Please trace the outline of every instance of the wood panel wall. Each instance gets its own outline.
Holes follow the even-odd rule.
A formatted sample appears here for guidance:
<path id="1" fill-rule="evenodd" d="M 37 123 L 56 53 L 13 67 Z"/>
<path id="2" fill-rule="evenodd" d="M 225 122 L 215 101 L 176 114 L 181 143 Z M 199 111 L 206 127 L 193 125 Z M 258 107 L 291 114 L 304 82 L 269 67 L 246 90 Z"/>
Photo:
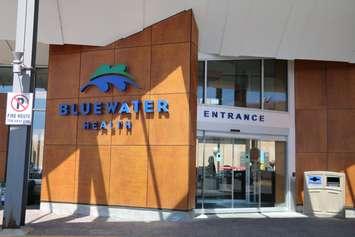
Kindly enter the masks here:
<path id="1" fill-rule="evenodd" d="M 192 11 L 184 11 L 149 27 L 138 33 L 104 47 L 98 47 L 65 45 L 61 46 L 51 45 L 49 56 L 49 73 L 44 156 L 44 174 L 42 182 L 42 201 L 127 206 L 187 210 L 194 207 L 195 191 L 196 86 L 197 82 L 197 58 L 198 32 Z M 126 117 L 106 115 L 98 116 L 58 116 L 57 108 L 59 103 L 76 103 L 84 101 L 130 101 L 134 99 L 156 99 L 163 98 L 169 100 L 169 115 L 160 117 L 156 112 L 153 116 L 142 113 L 131 118 L 133 126 L 131 133 L 107 130 L 107 132 L 86 131 L 82 127 L 83 120 L 110 120 L 127 119 Z M 133 75 L 141 88 L 129 88 L 124 94 L 114 89 L 107 93 L 102 93 L 95 88 L 91 88 L 84 94 L 79 94 L 79 86 L 88 81 L 91 73 L 102 64 L 117 64 L 122 63 L 127 64 L 129 73 Z"/>
<path id="2" fill-rule="evenodd" d="M 346 173 L 346 206 L 350 207 L 354 207 L 355 201 L 355 94 L 355 64 L 317 61 L 309 61 L 295 60 L 295 89 L 296 111 L 296 174 L 297 200 L 298 204 L 302 204 L 303 200 L 303 172 L 311 170 L 319 170 L 340 171 Z"/>
<path id="3" fill-rule="evenodd" d="M 5 180 L 6 160 L 7 153 L 8 133 L 8 128 L 5 124 L 6 106 L 6 93 L 0 93 L 0 182 L 2 182 Z"/>

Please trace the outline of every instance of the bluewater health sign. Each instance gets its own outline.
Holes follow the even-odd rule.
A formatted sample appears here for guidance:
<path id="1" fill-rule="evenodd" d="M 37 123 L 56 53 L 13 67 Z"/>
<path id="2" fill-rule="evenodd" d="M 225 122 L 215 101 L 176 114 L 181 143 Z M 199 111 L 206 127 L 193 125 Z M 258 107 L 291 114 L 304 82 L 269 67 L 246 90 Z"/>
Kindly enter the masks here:
<path id="1" fill-rule="evenodd" d="M 20 93 L 12 92 L 7 94 L 6 119 L 5 123 L 7 124 L 5 125 L 31 125 L 32 119 L 33 96 L 33 94 L 31 93 Z"/>

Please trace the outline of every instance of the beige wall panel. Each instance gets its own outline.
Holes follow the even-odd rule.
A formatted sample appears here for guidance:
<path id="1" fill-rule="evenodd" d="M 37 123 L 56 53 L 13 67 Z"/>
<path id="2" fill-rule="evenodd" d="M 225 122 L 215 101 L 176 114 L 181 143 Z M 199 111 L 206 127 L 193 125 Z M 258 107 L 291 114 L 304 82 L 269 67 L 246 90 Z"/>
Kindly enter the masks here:
<path id="1" fill-rule="evenodd" d="M 355 127 L 353 126 L 355 119 L 355 110 L 328 110 L 328 152 L 355 152 Z"/>
<path id="2" fill-rule="evenodd" d="M 89 130 L 83 128 L 84 122 L 86 121 L 93 122 L 98 121 L 100 126 L 102 120 L 106 121 L 107 126 L 112 119 L 114 115 L 109 114 L 103 109 L 102 115 L 95 115 L 92 108 L 91 114 L 86 116 L 78 116 L 77 133 L 78 134 L 77 139 L 77 145 L 111 145 L 111 129 L 103 130 L 93 130 L 89 129 Z M 80 98 L 78 103 L 92 102 L 90 103 L 101 102 L 105 104 L 109 102 L 113 102 L 111 97 L 93 97 L 91 98 Z M 102 108 L 105 108 L 104 104 Z"/>
<path id="3" fill-rule="evenodd" d="M 346 181 L 345 179 L 346 185 L 345 195 L 346 201 L 346 206 L 351 207 L 355 206 L 355 153 L 329 153 L 328 158 L 328 168 L 330 171 L 343 172 L 346 174 Z"/>
<path id="4" fill-rule="evenodd" d="M 296 152 L 327 152 L 327 115 L 326 110 L 296 110 Z"/>
<path id="5" fill-rule="evenodd" d="M 152 26 L 152 44 L 164 44 L 169 43 L 186 42 L 190 41 L 191 37 L 191 11 L 184 11 L 179 13 L 160 22 Z"/>
<path id="6" fill-rule="evenodd" d="M 113 117 L 113 122 L 115 127 L 120 120 L 124 122 L 130 120 L 132 125 L 132 130 L 127 130 L 126 128 L 120 129 L 115 129 L 112 133 L 112 145 L 147 145 L 149 136 L 149 126 L 150 116 L 143 112 L 143 106 L 144 105 L 140 104 L 140 109 L 138 114 L 132 111 L 134 106 L 130 105 L 131 114 L 115 114 Z M 130 102 L 133 100 L 137 100 L 144 101 L 145 99 L 149 99 L 149 97 L 143 96 L 114 96 L 112 100 L 120 102 L 125 101 Z"/>
<path id="7" fill-rule="evenodd" d="M 148 207 L 156 208 L 175 209 L 184 210 L 188 209 L 188 196 L 189 186 L 188 182 L 189 152 L 190 146 L 150 146 L 148 152 L 148 190 L 147 203 Z"/>
<path id="8" fill-rule="evenodd" d="M 133 206 L 146 207 L 147 185 L 147 163 L 148 151 L 146 146 L 111 146 L 111 153 L 110 192 L 110 197 L 109 204 L 112 205 Z"/>
<path id="9" fill-rule="evenodd" d="M 190 91 L 190 43 L 181 43 L 179 44 L 158 45 L 152 47 L 152 54 L 151 77 L 151 94 L 176 93 L 185 93 Z"/>
<path id="10" fill-rule="evenodd" d="M 42 181 L 41 201 L 66 202 L 75 202 L 74 194 L 75 166 L 75 160 L 76 146 L 50 145 L 46 145 L 44 152 L 44 167 Z"/>
<path id="11" fill-rule="evenodd" d="M 85 52 L 84 51 L 81 55 L 81 67 L 80 82 L 80 86 L 85 85 L 83 84 L 87 82 L 90 80 L 90 76 L 94 73 L 97 68 L 103 64 L 106 64 L 113 65 L 115 61 L 115 53 L 114 49 L 109 49 L 107 50 L 97 50 Z M 112 95 L 112 90 L 111 90 L 107 93 L 103 94 L 99 89 L 93 86 L 90 86 L 84 93 L 80 93 L 80 97 L 106 96 Z"/>
<path id="12" fill-rule="evenodd" d="M 297 199 L 296 197 L 297 204 L 302 204 L 303 202 L 303 184 L 304 180 L 303 176 L 305 171 L 310 171 L 327 170 L 327 153 L 297 153 L 296 156 L 296 193 Z"/>
<path id="13" fill-rule="evenodd" d="M 121 48 L 136 47 L 143 46 L 147 46 L 151 45 L 151 41 L 152 35 L 151 27 L 147 27 L 149 28 L 146 28 L 142 31 L 132 35 L 126 38 L 120 40 L 116 42 L 116 47 Z"/>
<path id="14" fill-rule="evenodd" d="M 47 100 L 46 119 L 45 140 L 45 144 L 76 144 L 77 134 L 77 116 L 68 115 L 66 116 L 59 116 L 58 109 L 58 105 L 62 103 L 72 104 L 78 102 L 77 98 L 70 100 Z"/>
<path id="15" fill-rule="evenodd" d="M 324 62 L 314 61 L 305 61 L 295 60 L 295 97 L 296 109 L 315 109 L 324 108 L 326 105 L 326 95 L 325 64 Z"/>
<path id="16" fill-rule="evenodd" d="M 151 47 L 141 47 L 127 48 L 116 50 L 116 62 L 120 64 L 125 64 L 128 68 L 128 73 L 134 76 L 134 81 L 139 85 L 139 89 L 132 86 L 128 86 L 127 90 L 124 93 L 116 89 L 113 90 L 113 95 L 143 95 L 149 92 L 150 86 L 150 76 L 151 54 Z"/>
<path id="17" fill-rule="evenodd" d="M 154 114 L 149 121 L 149 141 L 151 145 L 189 145 L 191 141 L 191 136 L 194 134 L 191 130 L 189 112 L 190 114 L 189 105 L 189 94 L 164 94 L 166 95 L 152 96 L 151 95 L 151 99 L 157 101 L 159 98 L 162 99 L 168 100 L 169 104 L 169 113 L 160 113 L 162 114 L 154 113 Z"/>
<path id="18" fill-rule="evenodd" d="M 49 69 L 50 67 L 48 78 L 48 92 L 47 99 L 66 98 L 73 98 L 78 96 L 79 90 L 80 65 L 80 56 L 79 52 L 74 54 L 54 54 L 49 57 Z"/>
<path id="19" fill-rule="evenodd" d="M 110 166 L 110 146 L 79 146 L 76 167 L 76 186 L 75 192 L 78 203 L 103 204 L 107 204 L 109 199 L 109 188 Z"/>

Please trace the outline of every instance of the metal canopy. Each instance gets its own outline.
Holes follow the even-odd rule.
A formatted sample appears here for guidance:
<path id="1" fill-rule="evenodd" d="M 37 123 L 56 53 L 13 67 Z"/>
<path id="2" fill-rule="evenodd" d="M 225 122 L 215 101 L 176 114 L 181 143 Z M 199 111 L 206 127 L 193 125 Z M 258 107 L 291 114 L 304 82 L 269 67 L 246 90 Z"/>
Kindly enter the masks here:
<path id="1" fill-rule="evenodd" d="M 349 0 L 207 0 L 92 0 L 41 0 L 40 4 L 39 17 L 39 42 L 50 44 L 70 44 L 105 45 L 139 31 L 146 27 L 181 11 L 192 8 L 194 12 L 200 33 L 200 39 L 199 52 L 235 57 L 242 56 L 269 57 L 287 59 L 307 59 L 355 62 L 355 0 Z M 17 0 L 2 0 L 0 8 L 0 40 L 15 40 L 16 9 Z"/>

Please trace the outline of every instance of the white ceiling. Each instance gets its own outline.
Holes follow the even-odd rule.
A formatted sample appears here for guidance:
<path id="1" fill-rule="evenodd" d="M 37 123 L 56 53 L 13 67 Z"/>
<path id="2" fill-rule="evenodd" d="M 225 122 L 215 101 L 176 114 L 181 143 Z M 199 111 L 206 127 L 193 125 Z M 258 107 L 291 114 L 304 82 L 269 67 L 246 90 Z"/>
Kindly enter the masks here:
<path id="1" fill-rule="evenodd" d="M 145 27 L 186 9 L 193 9 L 200 32 L 200 40 L 199 51 L 205 53 L 237 57 L 244 56 L 267 57 L 290 59 L 310 59 L 355 62 L 355 0 L 349 0 L 186 0 L 54 0 L 41 0 L 39 12 L 39 41 L 46 44 L 72 44 L 105 45 L 139 31 Z M 15 40 L 16 0 L 2 0 L 0 11 L 0 40 Z M 6 51 L 6 43 L 2 42 L 0 46 L 0 62 L 10 53 Z"/>

